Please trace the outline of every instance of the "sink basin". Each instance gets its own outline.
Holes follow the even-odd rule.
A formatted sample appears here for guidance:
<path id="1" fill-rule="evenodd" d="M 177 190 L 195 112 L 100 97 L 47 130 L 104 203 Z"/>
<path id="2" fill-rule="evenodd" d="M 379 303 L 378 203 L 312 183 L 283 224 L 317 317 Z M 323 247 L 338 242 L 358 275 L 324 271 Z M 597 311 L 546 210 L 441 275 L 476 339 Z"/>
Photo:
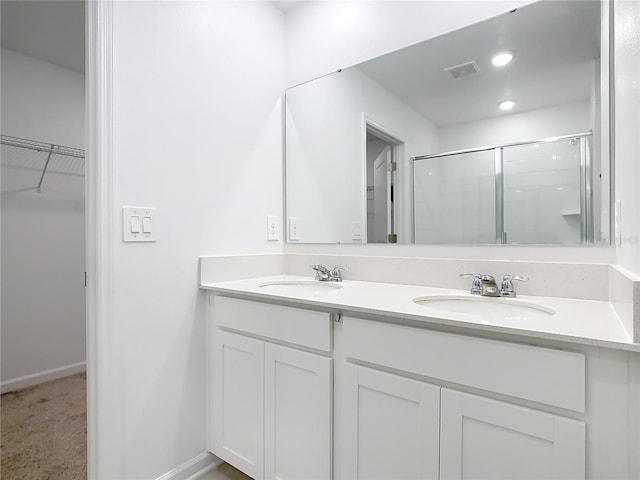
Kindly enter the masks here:
<path id="1" fill-rule="evenodd" d="M 419 305 L 430 308 L 449 312 L 470 315 L 475 315 L 484 317 L 503 318 L 523 320 L 542 317 L 546 317 L 556 314 L 555 310 L 545 306 L 513 299 L 501 298 L 446 295 L 440 296 L 428 296 L 415 298 L 414 302 Z"/>
<path id="2" fill-rule="evenodd" d="M 306 280 L 290 280 L 288 281 L 273 281 L 264 283 L 257 285 L 262 289 L 283 293 L 299 293 L 316 294 L 324 292 L 336 291 L 342 288 L 342 284 L 334 282 L 323 282 L 312 280 L 304 281 Z"/>

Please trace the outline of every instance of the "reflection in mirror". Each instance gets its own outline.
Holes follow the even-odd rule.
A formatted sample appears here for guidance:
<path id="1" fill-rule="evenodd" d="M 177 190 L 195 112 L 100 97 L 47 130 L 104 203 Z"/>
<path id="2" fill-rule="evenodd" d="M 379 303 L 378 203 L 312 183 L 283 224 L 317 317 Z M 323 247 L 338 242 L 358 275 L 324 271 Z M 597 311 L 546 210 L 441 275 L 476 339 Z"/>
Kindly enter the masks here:
<path id="1" fill-rule="evenodd" d="M 367 243 L 396 243 L 396 238 L 394 193 L 395 181 L 395 173 L 398 159 L 403 156 L 403 141 L 392 136 L 381 127 L 366 122 L 366 151 L 367 181 L 366 185 L 367 193 Z"/>
<path id="2" fill-rule="evenodd" d="M 422 244 L 472 243 L 494 243 L 496 239 L 496 189 L 494 153 L 490 149 L 485 151 L 461 153 L 453 158 L 446 156 L 438 156 L 414 163 L 414 193 L 415 241 Z"/>
<path id="3" fill-rule="evenodd" d="M 608 6 L 596 1 L 542 1 L 289 89 L 286 95 L 286 215 L 289 241 L 313 243 L 364 243 L 481 244 L 590 244 L 608 241 L 609 219 L 608 96 Z"/>
<path id="4" fill-rule="evenodd" d="M 592 218 L 590 147 L 591 132 L 577 135 L 513 144 L 429 155 L 413 158 L 415 241 L 422 244 L 451 243 L 469 243 L 564 244 L 593 243 L 594 224 Z"/>

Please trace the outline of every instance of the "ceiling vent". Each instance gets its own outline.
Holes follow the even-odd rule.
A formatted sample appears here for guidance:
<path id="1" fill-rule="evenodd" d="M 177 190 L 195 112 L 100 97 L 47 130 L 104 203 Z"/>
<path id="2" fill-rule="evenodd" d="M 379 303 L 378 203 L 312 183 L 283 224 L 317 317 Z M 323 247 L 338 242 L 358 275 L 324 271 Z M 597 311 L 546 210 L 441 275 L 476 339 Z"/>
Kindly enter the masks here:
<path id="1" fill-rule="evenodd" d="M 471 61 L 466 63 L 450 67 L 444 69 L 444 71 L 449 73 L 455 79 L 470 76 L 479 73 L 479 68 L 475 61 Z"/>

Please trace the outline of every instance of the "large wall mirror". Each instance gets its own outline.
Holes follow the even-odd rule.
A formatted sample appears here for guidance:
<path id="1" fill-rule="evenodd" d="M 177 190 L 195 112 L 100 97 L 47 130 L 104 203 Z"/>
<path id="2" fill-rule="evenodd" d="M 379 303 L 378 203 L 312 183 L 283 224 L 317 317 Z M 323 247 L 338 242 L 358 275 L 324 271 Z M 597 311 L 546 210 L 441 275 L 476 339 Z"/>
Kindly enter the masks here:
<path id="1" fill-rule="evenodd" d="M 286 93 L 286 225 L 288 242 L 316 243 L 519 244 L 596 244 L 609 242 L 610 180 L 609 169 L 609 54 L 608 1 L 540 1 L 502 15 L 288 89 Z"/>

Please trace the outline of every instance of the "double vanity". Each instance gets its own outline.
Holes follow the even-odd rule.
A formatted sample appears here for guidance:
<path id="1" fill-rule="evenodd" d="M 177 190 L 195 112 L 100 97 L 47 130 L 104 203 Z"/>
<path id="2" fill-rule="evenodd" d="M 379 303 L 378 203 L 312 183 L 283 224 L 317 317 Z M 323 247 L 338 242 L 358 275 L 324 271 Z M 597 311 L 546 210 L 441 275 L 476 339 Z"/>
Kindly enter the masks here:
<path id="1" fill-rule="evenodd" d="M 603 479 L 640 479 L 640 280 L 609 262 L 619 254 L 610 243 L 618 241 L 621 265 L 635 264 L 636 241 L 620 234 L 620 204 L 612 186 L 629 159 L 622 158 L 619 171 L 611 154 L 614 113 L 609 58 L 616 58 L 623 2 L 540 1 L 288 88 L 285 97 L 285 202 L 281 227 L 286 246 L 282 254 L 202 258 L 200 287 L 209 291 L 209 451 L 256 479 Z M 498 107 L 508 96 L 511 112 Z M 341 269 L 320 266 L 347 265 L 343 282 Z M 506 54 L 507 63 L 493 61 Z"/>
<path id="2" fill-rule="evenodd" d="M 338 479 L 481 478 L 638 478 L 640 437 L 640 344 L 633 343 L 609 302 L 520 295 L 516 298 L 492 298 L 452 289 L 348 280 L 337 282 L 315 280 L 311 269 L 308 276 L 281 275 L 201 284 L 209 292 L 209 450 L 254 478 Z"/>

